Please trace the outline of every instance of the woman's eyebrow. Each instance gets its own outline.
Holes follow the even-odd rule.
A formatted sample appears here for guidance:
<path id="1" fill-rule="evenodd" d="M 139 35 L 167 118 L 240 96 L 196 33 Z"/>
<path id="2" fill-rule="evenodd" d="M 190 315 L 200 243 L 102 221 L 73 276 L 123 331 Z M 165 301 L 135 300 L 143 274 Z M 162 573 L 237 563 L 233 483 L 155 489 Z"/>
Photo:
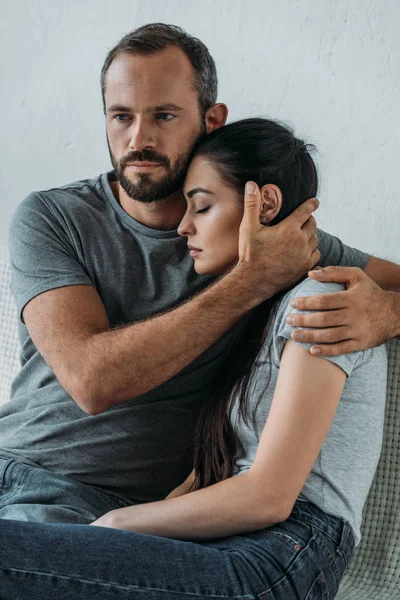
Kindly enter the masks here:
<path id="1" fill-rule="evenodd" d="M 211 191 L 201 187 L 196 187 L 186 193 L 186 196 L 187 194 L 188 198 L 192 198 L 195 194 L 200 193 L 201 193 L 213 195 L 215 194 Z"/>

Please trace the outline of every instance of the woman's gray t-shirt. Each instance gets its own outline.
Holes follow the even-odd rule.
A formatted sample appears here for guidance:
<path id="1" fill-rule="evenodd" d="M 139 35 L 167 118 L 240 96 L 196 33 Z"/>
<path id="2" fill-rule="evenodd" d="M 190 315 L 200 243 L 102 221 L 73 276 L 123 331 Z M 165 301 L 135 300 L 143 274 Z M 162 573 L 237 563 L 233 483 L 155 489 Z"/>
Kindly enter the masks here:
<path id="1" fill-rule="evenodd" d="M 360 530 L 363 507 L 377 467 L 382 445 L 386 392 L 387 368 L 386 346 L 334 357 L 325 358 L 341 367 L 347 375 L 346 381 L 336 413 L 328 434 L 298 499 L 311 502 L 325 512 L 339 517 L 350 523 L 357 545 L 361 539 Z M 259 440 L 269 413 L 279 372 L 281 355 L 286 341 L 291 339 L 293 328 L 286 324 L 286 319 L 289 314 L 298 312 L 290 306 L 291 299 L 342 290 L 344 286 L 306 279 L 285 295 L 280 302 L 258 364 L 254 369 L 249 396 L 251 403 L 248 425 L 239 417 L 236 405 L 232 413 L 232 423 L 241 441 L 244 453 L 237 459 L 234 474 L 238 475 L 250 468 L 254 460 Z M 257 433 L 253 428 L 251 415 L 261 395 L 255 418 Z M 270 364 L 271 378 L 266 390 L 265 384 Z M 311 344 L 301 343 L 305 348 L 310 348 Z M 271 354 L 268 358 L 268 346 Z"/>

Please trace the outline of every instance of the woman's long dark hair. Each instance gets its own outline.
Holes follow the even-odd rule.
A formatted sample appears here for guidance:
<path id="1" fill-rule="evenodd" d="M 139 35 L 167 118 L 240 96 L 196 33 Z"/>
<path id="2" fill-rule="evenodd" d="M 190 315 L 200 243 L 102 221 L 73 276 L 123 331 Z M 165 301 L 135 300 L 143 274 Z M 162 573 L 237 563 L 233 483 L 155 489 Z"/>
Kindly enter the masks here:
<path id="1" fill-rule="evenodd" d="M 253 118 L 235 122 L 214 131 L 201 140 L 193 152 L 193 157 L 204 157 L 215 169 L 224 182 L 242 195 L 247 181 L 255 181 L 261 189 L 265 184 L 274 184 L 280 188 L 282 195 L 282 208 L 270 225 L 276 224 L 289 215 L 294 209 L 317 193 L 318 181 L 316 168 L 309 152 L 310 146 L 295 137 L 292 131 L 283 124 L 263 118 Z M 237 330 L 214 385 L 215 392 L 203 406 L 196 427 L 194 439 L 194 460 L 195 476 L 194 489 L 205 487 L 232 476 L 235 460 L 242 450 L 240 442 L 231 424 L 232 410 L 237 401 L 238 416 L 248 423 L 249 417 L 249 394 L 254 368 L 259 361 L 261 351 L 266 341 L 270 323 L 273 318 L 278 301 L 287 289 L 258 305 Z M 255 415 L 262 393 L 255 407 L 252 417 L 255 426 Z M 266 389 L 270 377 L 266 376 Z"/>

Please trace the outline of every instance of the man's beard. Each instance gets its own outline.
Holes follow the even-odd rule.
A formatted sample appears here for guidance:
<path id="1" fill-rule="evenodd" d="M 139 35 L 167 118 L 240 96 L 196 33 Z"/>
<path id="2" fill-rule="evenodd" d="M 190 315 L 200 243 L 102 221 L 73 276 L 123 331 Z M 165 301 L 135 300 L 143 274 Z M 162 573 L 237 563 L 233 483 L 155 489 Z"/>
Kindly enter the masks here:
<path id="1" fill-rule="evenodd" d="M 108 139 L 107 140 L 110 157 L 117 179 L 123 189 L 130 198 L 143 203 L 150 203 L 164 199 L 182 188 L 183 184 L 190 161 L 193 149 L 197 142 L 207 131 L 204 122 L 202 128 L 194 140 L 187 152 L 178 155 L 172 167 L 169 158 L 151 150 L 133 151 L 122 159 L 118 160 L 112 154 Z M 152 181 L 151 175 L 147 173 L 137 173 L 139 181 L 133 182 L 125 175 L 125 169 L 128 163 L 143 161 L 160 164 L 166 170 L 166 174 L 160 179 L 156 181 Z"/>

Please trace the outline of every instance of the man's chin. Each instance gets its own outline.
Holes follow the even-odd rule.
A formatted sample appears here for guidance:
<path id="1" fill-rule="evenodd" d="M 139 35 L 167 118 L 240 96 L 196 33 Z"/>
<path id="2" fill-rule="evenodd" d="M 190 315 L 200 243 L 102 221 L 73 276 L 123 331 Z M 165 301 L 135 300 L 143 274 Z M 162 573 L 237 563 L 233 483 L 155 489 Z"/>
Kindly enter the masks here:
<path id="1" fill-rule="evenodd" d="M 148 180 L 146 181 L 142 180 L 139 182 L 127 180 L 126 178 L 118 180 L 125 193 L 132 199 L 147 204 L 160 201 L 177 192 L 180 188 L 173 188 L 157 185 L 157 181 Z"/>

